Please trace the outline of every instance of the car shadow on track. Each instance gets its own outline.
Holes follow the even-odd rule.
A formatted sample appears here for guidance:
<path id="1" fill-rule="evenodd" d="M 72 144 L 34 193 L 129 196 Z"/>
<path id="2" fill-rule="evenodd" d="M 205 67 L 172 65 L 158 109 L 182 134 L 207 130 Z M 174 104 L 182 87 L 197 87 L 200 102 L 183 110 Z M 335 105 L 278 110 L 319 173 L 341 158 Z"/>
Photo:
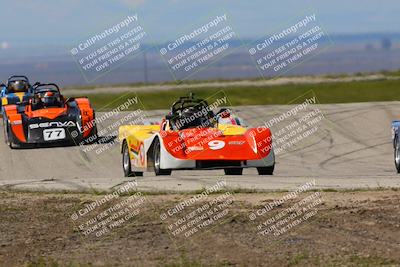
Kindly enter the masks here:
<path id="1" fill-rule="evenodd" d="M 87 141 L 82 141 L 78 143 L 70 142 L 47 143 L 45 144 L 26 144 L 13 147 L 13 149 L 18 150 L 42 149 L 52 148 L 71 147 L 76 147 L 92 145 L 102 145 L 112 143 L 118 138 L 115 136 L 99 136 L 93 140 Z"/>

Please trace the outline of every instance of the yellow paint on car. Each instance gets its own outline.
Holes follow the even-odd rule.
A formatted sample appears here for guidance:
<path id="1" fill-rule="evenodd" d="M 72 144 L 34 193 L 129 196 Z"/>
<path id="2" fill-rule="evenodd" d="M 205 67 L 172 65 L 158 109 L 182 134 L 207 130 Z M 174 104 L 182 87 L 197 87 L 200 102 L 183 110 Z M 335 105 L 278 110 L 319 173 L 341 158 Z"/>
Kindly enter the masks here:
<path id="1" fill-rule="evenodd" d="M 248 130 L 245 128 L 237 125 L 223 124 L 219 124 L 218 127 L 218 129 L 222 131 L 225 136 L 236 135 L 242 135 Z"/>
<path id="2" fill-rule="evenodd" d="M 135 146 L 133 147 L 138 147 L 143 141 L 152 136 L 155 132 L 159 132 L 161 126 L 157 125 L 126 125 L 119 127 L 119 139 L 122 145 L 122 140 L 126 140 L 128 147 Z M 129 152 L 131 159 L 135 159 L 135 156 L 131 151 L 129 148 Z"/>
<path id="3" fill-rule="evenodd" d="M 19 99 L 22 103 L 23 99 L 23 98 L 25 94 L 24 92 L 18 92 L 14 94 L 19 98 Z"/>

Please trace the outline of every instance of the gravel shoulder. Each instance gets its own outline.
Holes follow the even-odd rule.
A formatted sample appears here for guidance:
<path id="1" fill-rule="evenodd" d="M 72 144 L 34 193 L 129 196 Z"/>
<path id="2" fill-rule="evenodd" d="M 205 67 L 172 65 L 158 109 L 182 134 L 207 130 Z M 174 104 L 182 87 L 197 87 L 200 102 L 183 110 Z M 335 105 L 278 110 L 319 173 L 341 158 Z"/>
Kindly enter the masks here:
<path id="1" fill-rule="evenodd" d="M 178 238 L 171 235 L 166 223 L 160 219 L 160 213 L 182 201 L 190 199 L 193 195 L 146 195 L 147 202 L 138 215 L 100 237 L 92 235 L 85 236 L 70 215 L 82 208 L 88 203 L 105 198 L 101 195 L 77 194 L 55 194 L 12 192 L 1 191 L 0 196 L 0 266 L 176 266 L 400 266 L 400 216 L 399 212 L 400 195 L 398 191 L 387 190 L 383 191 L 339 192 L 320 192 L 323 201 L 318 205 L 316 215 L 275 238 L 258 235 L 256 225 L 249 219 L 249 215 L 272 201 L 282 198 L 286 193 L 233 194 L 233 201 L 229 207 L 229 216 L 225 220 L 203 229 L 194 235 L 187 238 Z M 206 202 L 218 198 L 222 194 L 215 194 L 196 203 L 192 208 L 197 208 Z M 276 208 L 277 212 L 292 206 L 297 200 L 293 199 Z M 301 199 L 312 192 L 305 192 L 297 197 Z M 124 195 L 118 201 L 130 198 Z"/>

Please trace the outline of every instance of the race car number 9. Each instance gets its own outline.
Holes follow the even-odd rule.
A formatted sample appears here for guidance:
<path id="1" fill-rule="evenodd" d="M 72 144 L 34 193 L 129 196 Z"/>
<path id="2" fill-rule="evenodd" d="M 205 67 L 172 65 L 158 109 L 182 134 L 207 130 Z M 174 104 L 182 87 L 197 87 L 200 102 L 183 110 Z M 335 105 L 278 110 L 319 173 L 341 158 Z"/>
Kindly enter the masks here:
<path id="1" fill-rule="evenodd" d="M 225 142 L 223 141 L 217 140 L 213 140 L 208 143 L 208 147 L 209 146 L 211 150 L 217 150 L 221 149 L 225 146 Z"/>

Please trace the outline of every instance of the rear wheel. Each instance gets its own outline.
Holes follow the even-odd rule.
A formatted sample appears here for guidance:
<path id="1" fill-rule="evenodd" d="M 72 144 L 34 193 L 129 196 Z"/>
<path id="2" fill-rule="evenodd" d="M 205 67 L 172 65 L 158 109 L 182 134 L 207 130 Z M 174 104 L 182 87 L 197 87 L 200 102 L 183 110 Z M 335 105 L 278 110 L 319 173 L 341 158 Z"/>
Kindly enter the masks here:
<path id="1" fill-rule="evenodd" d="M 400 173 L 400 144 L 396 139 L 395 143 L 394 156 L 394 160 L 397 172 L 398 173 Z"/>
<path id="2" fill-rule="evenodd" d="M 139 176 L 143 176 L 143 172 L 136 172 L 132 171 L 131 161 L 130 158 L 128 145 L 125 141 L 123 145 L 123 150 L 122 154 L 123 154 L 122 160 L 124 175 L 126 177 Z"/>
<path id="3" fill-rule="evenodd" d="M 271 165 L 273 166 L 265 167 L 258 167 L 257 170 L 259 175 L 273 175 L 274 170 L 274 166 L 276 165 Z"/>
<path id="4" fill-rule="evenodd" d="M 154 162 L 154 168 L 155 174 L 156 176 L 163 175 L 171 175 L 172 171 L 171 169 L 161 169 L 160 165 L 161 159 L 161 147 L 160 142 L 158 138 L 155 139 L 153 154 Z"/>
<path id="5" fill-rule="evenodd" d="M 243 171 L 243 168 L 226 168 L 224 169 L 225 175 L 242 175 Z"/>

